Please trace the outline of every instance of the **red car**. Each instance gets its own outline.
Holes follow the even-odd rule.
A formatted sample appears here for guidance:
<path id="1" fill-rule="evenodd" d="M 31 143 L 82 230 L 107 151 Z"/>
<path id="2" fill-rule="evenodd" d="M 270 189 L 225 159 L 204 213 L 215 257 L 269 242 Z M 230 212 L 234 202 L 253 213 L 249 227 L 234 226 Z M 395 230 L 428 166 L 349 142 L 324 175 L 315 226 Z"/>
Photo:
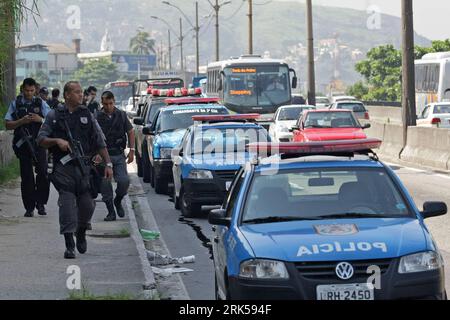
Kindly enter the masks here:
<path id="1" fill-rule="evenodd" d="M 362 126 L 350 110 L 312 110 L 303 113 L 302 117 L 298 120 L 297 125 L 292 129 L 293 133 L 293 142 L 300 142 L 336 140 L 367 139 L 367 137 L 363 130 L 364 129 L 370 128 L 370 123 Z"/>

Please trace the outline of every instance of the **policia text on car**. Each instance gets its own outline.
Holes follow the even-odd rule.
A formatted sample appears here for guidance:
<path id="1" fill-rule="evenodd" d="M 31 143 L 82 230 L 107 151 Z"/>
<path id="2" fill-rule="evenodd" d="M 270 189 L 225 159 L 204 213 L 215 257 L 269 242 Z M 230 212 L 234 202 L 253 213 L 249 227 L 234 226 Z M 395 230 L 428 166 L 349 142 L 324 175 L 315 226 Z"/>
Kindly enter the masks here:
<path id="1" fill-rule="evenodd" d="M 95 208 L 92 193 L 93 186 L 90 180 L 91 174 L 83 171 L 79 161 L 84 161 L 85 166 L 90 167 L 92 157 L 98 153 L 107 164 L 105 171 L 105 178 L 112 179 L 112 164 L 107 151 L 103 133 L 93 115 L 86 107 L 81 105 L 83 97 L 81 86 L 78 82 L 70 81 L 64 87 L 65 105 L 49 112 L 38 135 L 37 141 L 39 145 L 50 150 L 53 155 L 54 167 L 50 179 L 59 193 L 58 206 L 59 204 L 60 233 L 64 235 L 66 245 L 65 258 L 75 258 L 75 244 L 73 236 L 76 231 L 76 246 L 78 251 L 83 254 L 87 251 L 86 230 L 92 217 Z M 72 150 L 70 135 L 78 145 L 78 150 Z M 81 149 L 83 154 L 79 154 Z"/>
<path id="2" fill-rule="evenodd" d="M 23 203 L 26 210 L 25 217 L 33 217 L 36 208 L 39 215 L 46 215 L 45 207 L 49 197 L 49 182 L 47 176 L 47 154 L 46 150 L 36 145 L 35 140 L 46 115 L 50 110 L 49 106 L 40 97 L 36 96 L 36 80 L 28 78 L 23 81 L 21 93 L 10 105 L 7 113 L 5 117 L 6 124 L 5 125 L 8 130 L 14 130 L 13 149 L 20 162 L 21 186 L 21 191 Z M 33 171 L 33 166 L 35 166 L 36 178 Z"/>

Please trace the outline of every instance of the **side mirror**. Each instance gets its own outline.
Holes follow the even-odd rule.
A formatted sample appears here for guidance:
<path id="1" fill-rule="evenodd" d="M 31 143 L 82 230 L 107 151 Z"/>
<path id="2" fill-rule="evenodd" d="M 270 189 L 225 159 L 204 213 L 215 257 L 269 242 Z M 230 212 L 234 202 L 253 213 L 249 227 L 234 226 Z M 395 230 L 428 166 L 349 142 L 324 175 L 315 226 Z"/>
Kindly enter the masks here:
<path id="1" fill-rule="evenodd" d="M 221 208 L 222 209 L 216 209 L 211 211 L 208 216 L 208 222 L 213 225 L 217 225 L 229 227 L 231 223 L 231 219 L 226 217 L 226 210 Z"/>
<path id="2" fill-rule="evenodd" d="M 292 80 L 292 87 L 293 89 L 297 88 L 298 80 L 298 79 L 295 75 Z"/>
<path id="3" fill-rule="evenodd" d="M 144 123 L 144 122 L 143 118 L 141 118 L 137 117 L 139 118 L 134 118 L 133 121 L 134 124 L 137 125 L 143 125 Z"/>
<path id="4" fill-rule="evenodd" d="M 150 127 L 145 127 L 142 129 L 142 133 L 145 135 L 154 135 L 154 133 L 151 129 Z"/>
<path id="5" fill-rule="evenodd" d="M 371 128 L 371 124 L 367 123 L 363 125 L 362 128 L 363 129 L 367 129 Z"/>
<path id="6" fill-rule="evenodd" d="M 216 82 L 217 90 L 220 91 L 223 89 L 223 84 L 221 79 L 217 79 Z"/>
<path id="7" fill-rule="evenodd" d="M 424 219 L 430 218 L 433 217 L 442 216 L 446 214 L 447 212 L 447 207 L 446 203 L 442 202 L 425 202 L 423 206 L 423 210 L 424 209 L 421 213 Z"/>

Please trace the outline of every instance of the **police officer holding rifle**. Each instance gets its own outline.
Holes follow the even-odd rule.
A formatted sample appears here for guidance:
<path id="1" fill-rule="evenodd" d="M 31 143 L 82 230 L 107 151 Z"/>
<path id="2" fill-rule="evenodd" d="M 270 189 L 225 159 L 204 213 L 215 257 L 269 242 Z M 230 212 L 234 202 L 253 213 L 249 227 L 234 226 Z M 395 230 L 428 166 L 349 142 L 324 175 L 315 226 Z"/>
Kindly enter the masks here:
<path id="1" fill-rule="evenodd" d="M 33 217 L 36 208 L 39 215 L 46 215 L 45 204 L 46 206 L 49 196 L 49 182 L 47 176 L 47 168 L 48 166 L 46 150 L 37 146 L 35 140 L 46 115 L 50 110 L 49 106 L 40 98 L 36 96 L 36 81 L 31 78 L 25 78 L 21 87 L 21 94 L 10 105 L 7 113 L 5 117 L 5 126 L 7 130 L 14 130 L 13 149 L 20 162 L 21 186 L 21 191 L 23 203 L 26 211 L 25 217 Z M 33 171 L 33 167 L 35 168 L 36 178 Z"/>
<path id="2" fill-rule="evenodd" d="M 86 106 L 82 106 L 83 92 L 81 86 L 78 82 L 70 81 L 64 87 L 65 106 L 58 106 L 56 110 L 50 111 L 39 133 L 37 141 L 41 147 L 48 148 L 53 155 L 54 167 L 50 179 L 59 193 L 58 205 L 59 205 L 60 232 L 65 238 L 66 250 L 63 258 L 70 259 L 75 259 L 75 245 L 79 253 L 83 254 L 87 251 L 86 232 L 95 208 L 93 198 L 97 194 L 93 184 L 93 174 L 95 170 L 92 166 L 92 157 L 98 153 L 106 163 L 105 174 L 105 179 L 112 179 L 112 164 L 106 146 L 104 136 L 94 117 Z M 74 240 L 76 234 L 76 245 Z"/>

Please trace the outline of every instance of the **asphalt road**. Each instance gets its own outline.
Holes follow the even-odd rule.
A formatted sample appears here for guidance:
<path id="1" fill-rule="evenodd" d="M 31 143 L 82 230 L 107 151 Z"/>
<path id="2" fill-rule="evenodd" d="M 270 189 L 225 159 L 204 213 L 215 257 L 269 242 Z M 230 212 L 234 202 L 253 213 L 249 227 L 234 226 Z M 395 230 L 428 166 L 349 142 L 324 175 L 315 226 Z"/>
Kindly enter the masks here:
<path id="1" fill-rule="evenodd" d="M 174 209 L 173 203 L 169 196 L 156 195 L 151 187 L 147 197 L 150 206 L 172 256 L 179 256 L 196 255 L 196 263 L 188 267 L 195 270 L 181 276 L 191 299 L 198 300 L 207 300 L 214 299 L 214 277 L 213 264 L 211 258 L 211 248 L 209 240 L 212 234 L 211 227 L 207 220 L 207 214 L 209 210 L 204 210 L 203 215 L 192 219 L 183 219 L 180 212 Z M 445 201 L 450 207 L 450 176 L 427 171 L 392 165 L 394 169 L 408 189 L 420 210 L 425 201 Z M 450 293 L 450 235 L 449 231 L 450 221 L 450 215 L 430 219 L 426 222 L 439 246 L 446 262 L 446 287 Z"/>

